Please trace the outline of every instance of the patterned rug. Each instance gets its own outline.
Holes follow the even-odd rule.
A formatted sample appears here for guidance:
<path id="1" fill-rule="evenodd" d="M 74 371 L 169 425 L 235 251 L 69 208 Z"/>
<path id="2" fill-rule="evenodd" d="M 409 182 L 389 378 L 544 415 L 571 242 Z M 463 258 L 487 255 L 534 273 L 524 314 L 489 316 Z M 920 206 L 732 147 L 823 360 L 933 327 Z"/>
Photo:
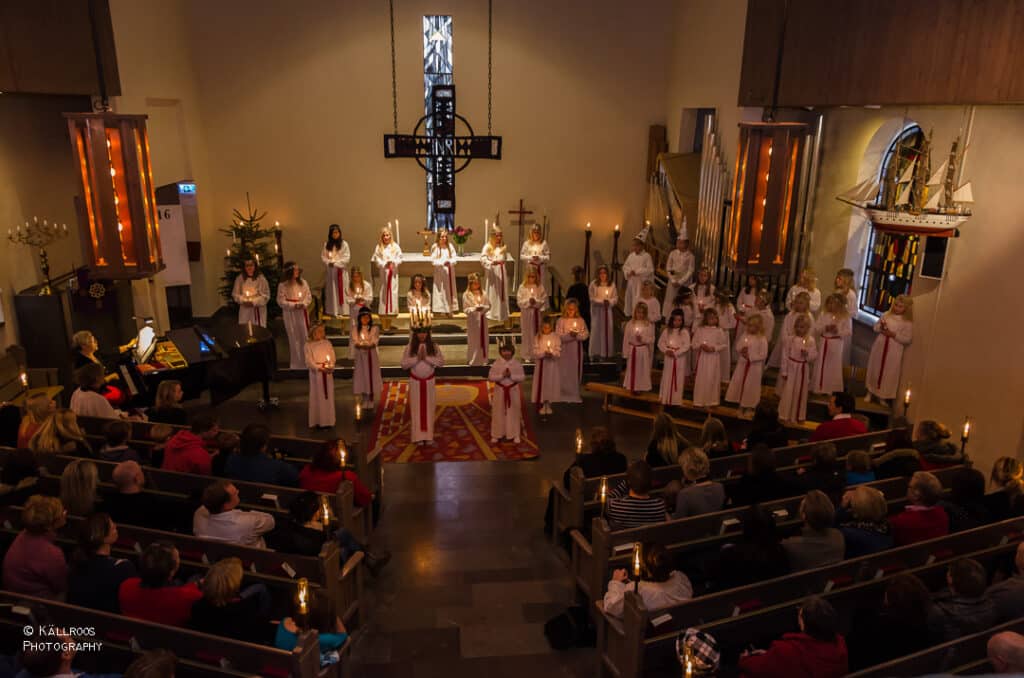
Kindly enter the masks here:
<path id="1" fill-rule="evenodd" d="M 433 445 L 419 446 L 410 442 L 410 423 L 407 380 L 385 381 L 378 408 L 370 441 L 370 449 L 380 449 L 384 462 L 400 463 L 442 461 L 508 461 L 534 459 L 539 455 L 539 449 L 526 412 L 528 392 L 524 390 L 523 415 L 524 425 L 520 444 L 509 441 L 491 445 L 490 440 L 490 395 L 493 385 L 486 380 L 441 380 L 436 387 L 436 415 Z"/>

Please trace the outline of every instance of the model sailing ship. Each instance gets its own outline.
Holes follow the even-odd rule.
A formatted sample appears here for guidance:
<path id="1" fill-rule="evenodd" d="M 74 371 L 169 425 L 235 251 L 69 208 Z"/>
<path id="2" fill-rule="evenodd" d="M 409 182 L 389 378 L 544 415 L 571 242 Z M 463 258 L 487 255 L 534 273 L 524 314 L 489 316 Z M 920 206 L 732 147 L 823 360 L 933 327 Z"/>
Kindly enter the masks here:
<path id="1" fill-rule="evenodd" d="M 884 191 L 879 191 L 880 185 L 877 177 L 868 178 L 836 198 L 842 201 L 865 210 L 876 228 L 898 232 L 935 236 L 953 236 L 957 227 L 971 216 L 969 207 L 973 202 L 971 183 L 962 181 L 961 172 L 966 151 L 959 136 L 953 142 L 948 156 L 934 173 L 930 171 L 931 140 L 930 135 L 922 141 L 917 156 L 908 162 L 901 173 L 892 171 Z M 897 149 L 897 157 L 902 157 L 902 142 Z M 878 203 L 885 195 L 885 204 Z"/>

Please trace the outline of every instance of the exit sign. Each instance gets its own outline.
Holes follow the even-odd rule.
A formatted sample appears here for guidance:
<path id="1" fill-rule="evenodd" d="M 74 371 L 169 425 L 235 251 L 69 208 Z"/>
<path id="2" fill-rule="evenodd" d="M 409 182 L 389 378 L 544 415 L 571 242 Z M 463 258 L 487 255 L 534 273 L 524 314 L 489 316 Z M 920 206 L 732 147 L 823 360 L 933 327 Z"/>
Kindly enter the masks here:
<path id="1" fill-rule="evenodd" d="M 196 183 L 178 183 L 178 188 L 179 194 L 194 194 L 196 191 Z"/>

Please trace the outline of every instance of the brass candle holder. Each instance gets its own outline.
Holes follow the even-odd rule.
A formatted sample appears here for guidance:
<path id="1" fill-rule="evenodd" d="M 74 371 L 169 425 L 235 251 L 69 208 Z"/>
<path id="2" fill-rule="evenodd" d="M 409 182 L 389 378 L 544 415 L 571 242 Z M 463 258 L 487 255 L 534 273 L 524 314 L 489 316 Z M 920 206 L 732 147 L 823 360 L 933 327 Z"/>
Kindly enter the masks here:
<path id="1" fill-rule="evenodd" d="M 19 225 L 14 229 L 8 228 L 8 240 L 13 243 L 38 248 L 41 267 L 44 279 L 44 283 L 38 294 L 43 295 L 52 295 L 50 269 L 46 247 L 58 240 L 67 237 L 69 233 L 66 223 L 59 225 L 55 222 L 51 223 L 45 219 L 40 223 L 38 217 L 34 217 L 31 222 L 25 221 L 24 226 Z"/>

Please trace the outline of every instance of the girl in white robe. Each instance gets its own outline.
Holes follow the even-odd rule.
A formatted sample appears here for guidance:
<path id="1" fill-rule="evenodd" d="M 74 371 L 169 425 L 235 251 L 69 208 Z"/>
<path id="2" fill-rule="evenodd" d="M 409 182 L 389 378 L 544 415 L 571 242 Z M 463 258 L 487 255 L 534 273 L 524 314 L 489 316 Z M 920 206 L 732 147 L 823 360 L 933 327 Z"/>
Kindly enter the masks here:
<path id="1" fill-rule="evenodd" d="M 643 283 L 641 287 L 641 294 L 638 301 L 644 303 L 648 309 L 648 320 L 652 323 L 656 325 L 662 320 L 661 304 L 656 295 L 656 289 L 653 281 L 648 280 Z"/>
<path id="2" fill-rule="evenodd" d="M 346 301 L 348 305 L 347 312 L 350 318 L 350 334 L 357 330 L 358 316 L 364 308 L 369 310 L 373 299 L 373 289 L 371 283 L 364 278 L 361 268 L 357 266 L 351 269 L 349 277 L 349 283 L 346 296 Z M 350 342 L 349 351 L 349 358 L 354 359 L 357 353 Z"/>
<path id="3" fill-rule="evenodd" d="M 782 380 L 779 408 L 779 417 L 781 421 L 801 423 L 806 420 L 807 401 L 811 369 L 810 363 L 817 357 L 816 343 L 811 333 L 812 320 L 807 316 L 802 314 L 795 321 L 792 336 L 787 338 L 783 352 L 783 363 L 780 373 Z"/>
<path id="4" fill-rule="evenodd" d="M 906 295 L 899 295 L 894 300 L 890 308 L 873 327 L 877 335 L 871 349 L 867 366 L 866 385 L 869 394 L 876 399 L 890 400 L 898 394 L 903 353 L 912 340 L 913 333 L 912 312 L 912 299 Z"/>
<path id="5" fill-rule="evenodd" d="M 768 340 L 765 335 L 762 317 L 757 312 L 748 314 L 745 333 L 736 341 L 737 362 L 725 396 L 726 401 L 738 403 L 741 416 L 751 416 L 762 395 L 762 380 L 764 367 L 768 354 Z"/>
<path id="6" fill-rule="evenodd" d="M 795 298 L 801 293 L 807 293 L 809 298 L 809 312 L 814 316 L 816 316 L 821 306 L 822 299 L 821 292 L 816 286 L 817 278 L 813 270 L 808 268 L 802 271 L 797 283 L 788 290 L 785 304 L 787 309 L 792 310 Z"/>
<path id="7" fill-rule="evenodd" d="M 503 439 L 510 439 L 515 443 L 519 443 L 522 429 L 522 392 L 521 385 L 525 380 L 525 374 L 522 364 L 514 358 L 514 347 L 511 341 L 506 341 L 499 349 L 500 358 L 496 360 L 489 371 L 488 380 L 494 383 L 491 398 L 491 443 L 496 444 Z"/>
<path id="8" fill-rule="evenodd" d="M 324 314 L 339 317 L 347 313 L 349 309 L 346 293 L 349 285 L 349 267 L 351 256 L 349 244 L 343 240 L 341 228 L 338 224 L 331 224 L 327 239 L 321 253 L 321 259 L 326 268 L 324 288 Z"/>
<path id="9" fill-rule="evenodd" d="M 768 289 L 763 289 L 758 292 L 755 303 L 756 314 L 762 318 L 764 334 L 770 345 L 773 334 L 775 325 L 775 318 L 774 313 L 770 306 L 771 297 Z"/>
<path id="10" fill-rule="evenodd" d="M 597 277 L 589 285 L 589 295 L 591 307 L 591 318 L 592 330 L 589 345 L 589 351 L 591 358 L 605 358 L 614 355 L 614 308 L 618 302 L 618 294 L 616 286 L 611 279 L 608 267 L 603 265 L 597 268 Z"/>
<path id="11" fill-rule="evenodd" d="M 311 328 L 304 352 L 306 366 L 309 372 L 309 428 L 329 428 L 334 427 L 336 419 L 334 385 L 335 352 L 332 344 L 326 337 L 324 326 L 318 323 Z"/>
<path id="12" fill-rule="evenodd" d="M 419 444 L 433 443 L 435 416 L 436 389 L 435 376 L 436 368 L 443 366 L 444 360 L 440 347 L 434 343 L 430 335 L 430 328 L 424 326 L 412 330 L 409 344 L 401 360 L 401 368 L 409 370 L 409 385 L 410 441 Z"/>
<path id="13" fill-rule="evenodd" d="M 835 279 L 835 291 L 844 297 L 848 316 L 852 319 L 856 317 L 858 309 L 858 296 L 854 281 L 854 270 L 847 268 L 843 268 L 838 270 Z M 843 366 L 852 365 L 852 334 L 843 338 Z"/>
<path id="14" fill-rule="evenodd" d="M 690 345 L 689 331 L 684 326 L 685 315 L 681 309 L 674 309 L 668 317 L 667 326 L 662 331 L 658 341 L 658 348 L 662 353 L 664 357 L 659 393 L 659 401 L 666 405 L 681 405 L 683 401 L 683 393 L 687 371 L 687 362 Z"/>
<path id="15" fill-rule="evenodd" d="M 725 333 L 718 325 L 719 320 L 717 311 L 713 308 L 708 308 L 703 312 L 701 324 L 693 333 L 691 340 L 691 353 L 697 353 L 694 371 L 693 404 L 698 407 L 713 407 L 720 405 L 721 389 L 721 370 L 722 362 L 719 356 L 720 352 L 727 350 L 727 339 Z"/>
<path id="16" fill-rule="evenodd" d="M 805 292 L 797 295 L 793 301 L 793 308 L 784 318 L 777 341 L 771 353 L 768 363 L 769 367 L 782 368 L 783 350 L 788 338 L 792 336 L 794 324 L 798 317 L 805 316 L 813 323 L 813 318 L 809 311 L 809 295 Z"/>
<path id="17" fill-rule="evenodd" d="M 731 365 L 732 355 L 731 348 L 732 344 L 730 332 L 737 329 L 738 324 L 735 308 L 731 302 L 727 293 L 719 291 L 716 295 L 716 307 L 719 317 L 719 326 L 723 330 L 726 340 L 726 350 L 718 355 L 722 364 L 720 372 L 723 382 L 728 383 L 731 372 Z"/>
<path id="18" fill-rule="evenodd" d="M 841 294 L 835 293 L 827 297 L 824 303 L 825 309 L 815 322 L 812 330 L 818 347 L 818 357 L 813 365 L 810 385 L 811 393 L 828 394 L 844 390 L 842 345 L 844 337 L 848 337 L 852 332 L 852 321 L 846 310 L 845 300 Z"/>
<path id="19" fill-rule="evenodd" d="M 735 358 L 736 354 L 735 344 L 737 345 L 745 330 L 745 320 L 751 315 L 756 312 L 756 299 L 759 288 L 756 276 L 751 274 L 746 277 L 746 283 L 740 290 L 737 296 L 735 307 L 736 327 L 733 355 Z"/>
<path id="20" fill-rule="evenodd" d="M 668 281 L 666 286 L 662 311 L 662 315 L 666 318 L 671 314 L 675 298 L 681 288 L 688 287 L 692 284 L 695 270 L 695 259 L 690 247 L 688 237 L 684 231 L 680 230 L 676 242 L 676 248 L 669 253 L 666 262 L 666 271 L 668 275 Z"/>
<path id="21" fill-rule="evenodd" d="M 533 341 L 540 328 L 544 312 L 547 308 L 547 292 L 539 282 L 535 271 L 531 268 L 526 271 L 524 281 L 517 291 L 517 302 L 520 312 L 521 346 L 528 348 L 533 346 Z"/>
<path id="22" fill-rule="evenodd" d="M 241 326 L 250 323 L 263 327 L 267 326 L 267 313 L 266 308 L 270 298 L 270 290 L 268 281 L 259 271 L 255 260 L 246 260 L 243 266 L 243 273 L 237 276 L 233 287 L 232 298 L 239 306 L 239 312 L 238 321 Z"/>
<path id="23" fill-rule="evenodd" d="M 701 324 L 703 316 L 705 310 L 715 307 L 716 303 L 715 292 L 716 294 L 716 287 L 711 281 L 711 273 L 708 267 L 703 267 L 698 271 L 696 280 L 693 287 L 697 309 L 697 315 L 693 323 L 698 326 Z"/>
<path id="24" fill-rule="evenodd" d="M 568 299 L 564 304 L 562 317 L 557 320 L 556 333 L 561 339 L 561 354 L 559 360 L 561 396 L 558 400 L 562 402 L 581 403 L 580 388 L 582 378 L 584 343 L 590 335 L 584 319 L 580 315 L 578 302 L 574 299 Z"/>
<path id="25" fill-rule="evenodd" d="M 503 322 L 509 319 L 508 285 L 509 279 L 508 262 L 506 262 L 507 248 L 504 243 L 502 230 L 497 226 L 493 226 L 489 242 L 485 244 L 481 254 L 481 264 L 486 274 L 486 290 L 489 302 L 489 308 L 486 315 L 489 319 Z"/>
<path id="26" fill-rule="evenodd" d="M 532 270 L 536 272 L 538 283 L 544 286 L 547 280 L 548 263 L 550 259 L 550 250 L 547 241 L 543 239 L 543 235 L 541 225 L 534 223 L 531 228 L 528 239 L 522 244 L 520 264 L 527 267 L 525 271 Z"/>
<path id="27" fill-rule="evenodd" d="M 623 331 L 623 343 L 622 354 L 626 361 L 626 367 L 623 386 L 634 394 L 643 391 L 650 391 L 652 387 L 651 376 L 655 338 L 655 326 L 647 319 L 648 313 L 647 305 L 638 301 L 634 308 L 632 318 L 626 325 Z"/>
<path id="28" fill-rule="evenodd" d="M 468 277 L 468 284 L 462 300 L 462 306 L 467 318 L 467 365 L 486 365 L 488 360 L 489 336 L 489 329 L 487 319 L 487 312 L 490 307 L 489 299 L 482 289 L 479 273 L 471 273 Z"/>
<path id="29" fill-rule="evenodd" d="M 639 235 L 633 239 L 632 250 L 622 265 L 622 271 L 626 281 L 625 303 L 624 312 L 631 317 L 635 306 L 641 295 L 642 286 L 645 281 L 652 280 L 654 275 L 654 267 L 652 257 L 644 248 L 644 241 Z"/>
<path id="30" fill-rule="evenodd" d="M 289 369 L 306 369 L 305 347 L 311 324 L 308 313 L 308 307 L 313 299 L 307 282 L 301 276 L 302 270 L 295 262 L 286 262 L 283 267 L 282 278 L 277 291 L 277 303 L 281 308 L 289 345 Z"/>
<path id="31" fill-rule="evenodd" d="M 402 259 L 401 249 L 393 240 L 393 236 L 389 227 L 383 227 L 380 233 L 379 241 L 372 256 L 372 262 L 377 268 L 377 273 L 379 277 L 378 312 L 382 318 L 383 328 L 388 329 L 392 317 L 399 313 L 399 273 L 398 269 Z"/>
<path id="32" fill-rule="evenodd" d="M 427 290 L 425 277 L 420 274 L 415 274 L 410 281 L 410 287 L 406 295 L 407 307 L 410 317 L 410 326 L 414 327 L 431 324 L 432 314 L 431 296 Z"/>
<path id="33" fill-rule="evenodd" d="M 431 247 L 431 258 L 433 266 L 432 295 L 432 309 L 434 313 L 449 314 L 457 312 L 459 308 L 455 269 L 457 254 L 455 247 L 450 242 L 448 230 L 441 230 L 438 236 L 438 242 Z"/>
<path id="34" fill-rule="evenodd" d="M 691 335 L 695 324 L 698 328 L 700 324 L 697 320 L 699 313 L 697 308 L 695 296 L 690 288 L 682 286 L 673 301 L 673 310 L 681 310 L 684 316 L 684 326 Z"/>
<path id="35" fill-rule="evenodd" d="M 559 361 L 561 353 L 561 340 L 553 331 L 550 320 L 544 319 L 541 326 L 541 330 L 535 337 L 533 347 L 533 358 L 535 363 L 532 393 L 532 400 L 538 407 L 538 413 L 542 415 L 552 415 L 551 402 L 559 401 L 561 390 Z"/>
<path id="36" fill-rule="evenodd" d="M 369 308 L 364 307 L 357 314 L 358 329 L 353 329 L 350 341 L 354 354 L 353 383 L 353 394 L 361 399 L 362 407 L 372 410 L 382 391 L 382 374 L 378 351 L 380 332 L 379 327 L 373 324 L 373 316 Z"/>

